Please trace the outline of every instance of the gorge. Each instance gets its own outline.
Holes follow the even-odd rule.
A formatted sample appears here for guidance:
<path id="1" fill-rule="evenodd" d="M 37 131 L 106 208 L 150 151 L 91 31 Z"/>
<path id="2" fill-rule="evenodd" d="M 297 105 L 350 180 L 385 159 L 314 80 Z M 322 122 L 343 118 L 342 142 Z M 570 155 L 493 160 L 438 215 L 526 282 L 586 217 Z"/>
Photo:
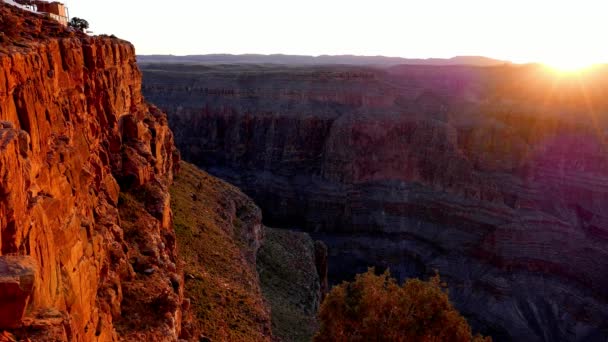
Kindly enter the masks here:
<path id="1" fill-rule="evenodd" d="M 183 158 L 243 189 L 262 208 L 265 225 L 305 229 L 329 246 L 329 277 L 333 283 L 349 278 L 371 266 L 389 269 L 400 278 L 432 275 L 436 269 L 449 286 L 451 299 L 476 330 L 502 341 L 604 341 L 608 335 L 607 277 L 608 199 L 608 102 L 604 95 L 608 89 L 606 68 L 580 77 L 561 77 L 538 65 L 478 67 L 472 66 L 409 66 L 375 67 L 334 65 L 330 66 L 188 64 L 172 63 L 142 63 L 145 97 L 166 111 Z"/>
<path id="2" fill-rule="evenodd" d="M 325 252 L 307 234 L 288 234 L 262 226 L 260 209 L 238 189 L 181 161 L 165 113 L 143 99 L 140 74 L 133 44 L 112 36 L 90 36 L 44 17 L 0 2 L 0 342 L 67 341 L 272 341 L 291 334 L 280 319 L 293 317 L 306 322 L 297 333 L 299 339 L 310 339 L 316 328 L 316 313 L 322 293 Z M 268 257 L 276 254 L 297 260 L 298 270 Z M 277 318 L 271 311 L 278 301 L 288 313 Z M 287 247 L 295 241 L 300 247 L 292 250 Z M 290 282 L 277 282 L 279 275 Z M 294 291 L 300 296 L 287 296 Z"/>
<path id="3" fill-rule="evenodd" d="M 138 58 L 133 45 L 112 35 L 92 36 L 0 1 L 0 342 L 32 341 L 310 341 L 319 329 L 318 310 L 330 287 L 372 267 L 388 270 L 401 281 L 411 277 L 427 278 L 438 272 L 449 288 L 449 297 L 475 330 L 499 341 L 605 341 L 608 337 L 608 214 L 608 68 L 599 66 L 592 72 L 560 76 L 539 65 L 511 65 L 481 56 L 408 61 L 400 58 L 341 56 L 271 56 L 278 64 L 266 64 L 262 55 L 231 57 L 232 65 L 222 62 L 223 55 L 190 58 L 190 65 L 179 56 Z M 459 65 L 475 60 L 485 66 Z"/>

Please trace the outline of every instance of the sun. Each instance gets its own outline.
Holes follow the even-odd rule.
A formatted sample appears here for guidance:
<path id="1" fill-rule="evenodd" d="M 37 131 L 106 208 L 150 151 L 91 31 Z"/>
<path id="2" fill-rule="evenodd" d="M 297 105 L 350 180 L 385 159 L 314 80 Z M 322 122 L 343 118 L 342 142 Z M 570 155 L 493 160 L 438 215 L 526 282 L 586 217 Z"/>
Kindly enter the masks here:
<path id="1" fill-rule="evenodd" d="M 565 56 L 561 58 L 554 58 L 550 59 L 543 63 L 545 65 L 554 71 L 562 73 L 580 73 L 585 71 L 591 68 L 599 62 L 587 58 L 571 56 Z"/>

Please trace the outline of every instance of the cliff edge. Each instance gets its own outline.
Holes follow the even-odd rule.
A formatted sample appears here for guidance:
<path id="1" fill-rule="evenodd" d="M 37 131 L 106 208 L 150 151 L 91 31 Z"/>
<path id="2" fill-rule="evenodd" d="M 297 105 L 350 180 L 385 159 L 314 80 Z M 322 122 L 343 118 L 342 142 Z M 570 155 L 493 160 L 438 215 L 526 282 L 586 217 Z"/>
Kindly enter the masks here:
<path id="1" fill-rule="evenodd" d="M 50 20 L 22 11 L 0 2 L 0 308 L 0 330 L 9 331 L 16 339 L 87 341 L 131 340 L 164 341 L 177 340 L 181 329 L 183 290 L 183 276 L 177 258 L 168 188 L 178 165 L 178 157 L 165 114 L 144 101 L 141 94 L 141 83 L 133 46 L 128 42 L 107 37 L 91 37 L 71 31 Z"/>

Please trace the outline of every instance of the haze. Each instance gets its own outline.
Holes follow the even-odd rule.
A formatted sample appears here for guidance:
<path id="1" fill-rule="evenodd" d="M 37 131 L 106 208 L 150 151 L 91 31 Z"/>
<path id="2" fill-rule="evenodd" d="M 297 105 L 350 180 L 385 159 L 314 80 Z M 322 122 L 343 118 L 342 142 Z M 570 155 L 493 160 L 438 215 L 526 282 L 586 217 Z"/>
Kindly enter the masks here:
<path id="1" fill-rule="evenodd" d="M 219 53 L 277 53 L 310 55 L 333 54 L 381 55 L 414 58 L 440 57 L 445 58 L 460 55 L 480 55 L 519 62 L 572 63 L 596 63 L 608 60 L 608 45 L 602 44 L 608 24 L 604 19 L 607 6 L 601 1 L 490 1 L 486 0 L 452 1 L 396 1 L 386 0 L 368 1 L 320 0 L 298 1 L 272 0 L 195 1 L 189 0 L 157 1 L 119 1 L 67 0 L 71 15 L 87 19 L 95 33 L 111 33 L 135 43 L 138 54 L 172 54 L 177 55 Z"/>

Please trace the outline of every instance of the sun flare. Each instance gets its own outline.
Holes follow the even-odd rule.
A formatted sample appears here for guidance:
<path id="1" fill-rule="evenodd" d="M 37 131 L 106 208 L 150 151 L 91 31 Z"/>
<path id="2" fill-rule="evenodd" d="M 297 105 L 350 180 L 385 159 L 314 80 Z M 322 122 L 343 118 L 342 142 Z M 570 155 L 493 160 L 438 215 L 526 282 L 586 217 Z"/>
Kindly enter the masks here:
<path id="1" fill-rule="evenodd" d="M 551 69 L 558 72 L 563 73 L 579 73 L 587 70 L 591 68 L 599 62 L 594 61 L 584 58 L 579 58 L 569 57 L 567 58 L 558 58 L 551 60 L 545 62 L 544 64 Z"/>

